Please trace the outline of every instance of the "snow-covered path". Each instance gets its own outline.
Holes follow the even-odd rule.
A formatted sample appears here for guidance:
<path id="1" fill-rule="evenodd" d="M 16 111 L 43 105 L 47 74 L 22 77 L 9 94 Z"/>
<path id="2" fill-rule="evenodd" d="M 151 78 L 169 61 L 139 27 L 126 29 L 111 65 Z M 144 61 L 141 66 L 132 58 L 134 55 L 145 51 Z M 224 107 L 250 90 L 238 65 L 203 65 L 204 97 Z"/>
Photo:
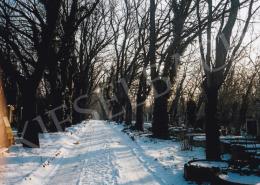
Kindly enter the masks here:
<path id="1" fill-rule="evenodd" d="M 90 121 L 78 129 L 75 133 L 70 133 L 76 135 L 77 141 L 72 144 L 65 145 L 59 150 L 60 154 L 51 161 L 44 167 L 41 166 L 26 177 L 20 184 L 53 184 L 57 185 L 62 184 L 74 184 L 99 185 L 106 184 L 110 185 L 115 184 L 122 184 L 126 185 L 139 184 L 137 185 L 144 184 L 150 185 L 157 184 L 164 184 L 161 180 L 154 175 L 140 160 L 131 147 L 131 142 L 133 142 L 130 138 L 124 137 L 121 132 L 113 128 L 113 126 L 103 121 Z"/>
<path id="2" fill-rule="evenodd" d="M 68 185 L 115 185 L 119 184 L 126 185 L 155 184 L 168 185 L 189 185 L 194 183 L 185 180 L 183 176 L 183 168 L 185 163 L 193 159 L 205 158 L 203 148 L 194 147 L 192 151 L 181 151 L 181 142 L 170 140 L 163 140 L 147 137 L 148 132 L 142 133 L 131 131 L 127 133 L 121 131 L 125 128 L 122 124 L 111 123 L 100 121 L 91 120 L 69 127 L 66 132 L 40 134 L 40 140 L 41 148 L 33 148 L 35 149 L 24 148 L 19 144 L 12 146 L 4 157 L 0 157 L 0 185 Z"/>

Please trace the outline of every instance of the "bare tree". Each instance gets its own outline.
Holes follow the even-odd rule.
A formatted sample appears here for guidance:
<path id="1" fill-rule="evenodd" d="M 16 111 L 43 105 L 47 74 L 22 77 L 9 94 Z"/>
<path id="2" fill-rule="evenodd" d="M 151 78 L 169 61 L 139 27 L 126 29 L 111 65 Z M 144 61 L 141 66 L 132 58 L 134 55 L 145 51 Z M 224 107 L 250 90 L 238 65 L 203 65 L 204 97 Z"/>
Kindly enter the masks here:
<path id="1" fill-rule="evenodd" d="M 73 95 L 74 99 L 84 95 L 86 98 L 83 99 L 81 105 L 82 108 L 90 108 L 91 99 L 93 92 L 97 87 L 105 73 L 108 73 L 105 69 L 106 62 L 105 58 L 108 52 L 106 48 L 112 41 L 114 36 L 111 30 L 109 10 L 106 6 L 105 2 L 100 2 L 96 9 L 91 16 L 82 23 L 80 30 L 80 41 L 78 44 L 78 56 L 77 69 L 73 79 L 74 86 L 74 90 Z M 86 118 L 86 116 L 78 113 L 74 110 L 73 122 L 76 123 Z"/>
<path id="2" fill-rule="evenodd" d="M 207 1 L 208 9 L 207 19 L 208 19 L 206 35 L 207 37 L 206 58 L 204 52 L 204 47 L 202 39 L 202 32 L 201 23 L 199 28 L 200 32 L 199 39 L 202 62 L 204 67 L 205 78 L 203 84 L 203 88 L 205 92 L 207 100 L 206 103 L 206 155 L 207 159 L 220 159 L 220 153 L 219 128 L 216 118 L 217 107 L 218 101 L 218 93 L 220 88 L 229 72 L 231 66 L 233 62 L 236 58 L 239 52 L 238 51 L 241 45 L 247 31 L 249 24 L 251 18 L 254 13 L 252 9 L 254 1 L 252 0 L 249 2 L 248 11 L 248 17 L 245 22 L 241 35 L 236 43 L 232 43 L 236 47 L 231 47 L 231 44 L 232 31 L 234 27 L 237 20 L 237 16 L 240 4 L 239 0 L 235 0 L 227 1 L 225 7 L 222 11 L 223 11 L 218 32 L 216 39 L 216 51 L 214 57 L 211 52 L 212 48 L 213 16 L 213 5 L 211 0 Z M 201 22 L 201 18 L 200 5 L 198 2 L 197 7 L 197 16 L 200 24 Z M 229 4 L 230 4 L 230 10 L 227 15 L 226 11 Z"/>
<path id="3" fill-rule="evenodd" d="M 22 96 L 23 116 L 23 123 L 22 130 L 26 121 L 28 121 L 26 129 L 24 133 L 24 146 L 39 146 L 38 134 L 38 130 L 32 120 L 36 114 L 36 92 L 43 75 L 46 63 L 51 55 L 51 49 L 57 28 L 57 24 L 61 5 L 61 0 L 53 0 L 55 1 L 41 2 L 31 2 L 26 3 L 23 1 L 1 1 L 0 6 L 1 16 L 0 35 L 1 39 L 5 44 L 1 46 L 0 54 L 1 58 L 1 65 L 7 75 L 14 77 L 18 84 Z"/>
<path id="4" fill-rule="evenodd" d="M 66 92 L 68 88 L 71 89 L 72 75 L 72 70 L 75 59 L 75 38 L 78 28 L 82 21 L 90 16 L 99 2 L 99 0 L 91 3 L 75 0 L 33 1 L 24 2 L 23 0 L 13 1 L 5 0 L 0 2 L 0 39 L 3 44 L 0 49 L 1 61 L 1 65 L 6 75 L 15 79 L 19 87 L 21 94 L 23 113 L 23 122 L 19 131 L 23 130 L 24 146 L 33 147 L 39 146 L 38 136 L 39 128 L 34 119 L 37 113 L 37 95 L 42 93 L 42 88 L 48 80 L 50 84 L 50 100 L 48 104 L 49 108 L 55 108 L 65 104 L 66 98 Z M 64 117 L 63 111 L 56 117 L 60 118 Z"/>

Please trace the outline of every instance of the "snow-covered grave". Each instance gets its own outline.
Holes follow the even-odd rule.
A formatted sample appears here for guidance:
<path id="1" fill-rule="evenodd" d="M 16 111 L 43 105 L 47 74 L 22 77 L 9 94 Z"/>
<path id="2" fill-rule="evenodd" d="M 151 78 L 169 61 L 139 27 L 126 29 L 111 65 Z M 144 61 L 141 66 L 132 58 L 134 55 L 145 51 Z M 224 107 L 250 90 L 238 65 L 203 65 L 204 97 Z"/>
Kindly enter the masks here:
<path id="1" fill-rule="evenodd" d="M 229 167 L 228 163 L 220 161 L 198 161 L 191 163 L 195 166 L 209 168 L 214 168 L 227 169 Z"/>
<path id="2" fill-rule="evenodd" d="M 220 174 L 218 177 L 222 180 L 226 182 L 236 183 L 239 184 L 244 184 L 248 185 L 246 184 L 255 185 L 260 185 L 260 178 L 259 176 L 251 175 L 242 175 L 238 173 L 229 172 L 226 174 Z"/>
<path id="3" fill-rule="evenodd" d="M 246 137 L 244 136 L 238 136 L 228 135 L 226 136 L 220 136 L 220 140 L 223 142 L 229 143 L 235 141 L 239 142 L 238 141 L 246 139 Z M 194 136 L 193 140 L 198 141 L 205 141 L 206 139 L 206 137 L 204 133 L 203 135 L 201 134 L 197 136 Z"/>

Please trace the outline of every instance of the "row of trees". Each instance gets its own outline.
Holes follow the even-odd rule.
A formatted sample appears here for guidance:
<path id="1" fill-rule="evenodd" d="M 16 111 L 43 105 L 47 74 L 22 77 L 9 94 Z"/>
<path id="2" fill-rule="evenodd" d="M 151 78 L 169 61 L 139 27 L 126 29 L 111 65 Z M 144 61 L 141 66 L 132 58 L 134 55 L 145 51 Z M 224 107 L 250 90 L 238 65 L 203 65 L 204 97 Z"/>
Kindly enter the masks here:
<path id="1" fill-rule="evenodd" d="M 241 47 L 246 34 L 249 28 L 251 18 L 259 8 L 253 7 L 254 1 L 245 1 L 241 2 L 237 0 L 224 2 L 220 1 L 175 1 L 157 2 L 151 0 L 148 9 L 144 10 L 146 4 L 142 1 L 138 1 L 137 7 L 135 2 L 125 2 L 124 6 L 126 10 L 123 15 L 124 19 L 122 28 L 123 32 L 122 47 L 120 51 L 116 49 L 116 53 L 119 53 L 121 57 L 131 57 L 124 60 L 117 60 L 117 64 L 124 64 L 124 62 L 133 68 L 130 75 L 121 76 L 121 78 L 128 79 L 132 79 L 131 74 L 135 71 L 135 67 L 137 55 L 139 55 L 140 65 L 140 76 L 136 99 L 137 111 L 136 128 L 142 130 L 142 104 L 145 100 L 150 92 L 150 88 L 147 84 L 146 79 L 150 79 L 153 89 L 152 96 L 154 96 L 153 108 L 152 129 L 153 135 L 158 138 L 168 138 L 168 128 L 171 116 L 169 116 L 177 106 L 175 105 L 180 96 L 185 77 L 185 72 L 179 86 L 174 95 L 172 89 L 178 76 L 178 70 L 188 55 L 196 56 L 199 51 L 200 55 L 199 60 L 202 61 L 203 76 L 201 84 L 201 96 L 205 98 L 207 148 L 206 152 L 209 159 L 216 159 L 220 157 L 219 126 L 217 119 L 217 112 L 219 92 L 228 75 L 234 63 L 239 60 L 245 51 L 245 46 Z M 127 97 L 123 94 L 118 96 L 115 89 L 116 96 L 120 105 L 125 108 L 126 112 L 125 117 L 128 124 L 128 116 L 129 107 L 127 101 L 120 97 Z M 118 73 L 125 70 L 124 66 L 115 65 L 115 71 Z M 240 22 L 239 11 L 245 11 L 245 16 Z M 132 21 L 136 21 L 136 25 L 140 25 L 132 32 Z M 139 46 L 146 42 L 145 49 L 139 51 Z M 200 48 L 194 54 L 191 46 Z M 130 90 L 131 85 L 131 81 L 127 80 L 127 86 Z M 131 18 L 131 12 L 136 12 L 137 16 Z M 113 86 L 120 92 L 122 92 L 117 84 Z M 131 48 L 135 49 L 134 56 L 131 56 L 132 52 Z M 125 52 L 124 50 L 127 46 L 131 47 Z M 171 106 L 169 103 L 172 98 L 173 100 Z M 189 104 L 194 103 L 190 100 Z M 118 109 L 116 106 L 112 108 Z M 131 33 L 134 34 L 131 38 Z"/>
<path id="2" fill-rule="evenodd" d="M 20 132 L 24 131 L 24 146 L 34 145 L 39 146 L 38 136 L 39 128 L 33 119 L 38 115 L 43 114 L 48 110 L 52 110 L 57 111 L 55 115 L 58 120 L 62 120 L 69 115 L 74 113 L 71 109 L 72 100 L 87 91 L 91 91 L 96 80 L 95 76 L 98 71 L 93 69 L 98 62 L 97 58 L 94 62 L 91 49 L 97 50 L 96 46 L 92 45 L 88 46 L 89 42 L 83 42 L 88 36 L 88 26 L 92 26 L 86 22 L 91 21 L 96 26 L 94 23 L 97 16 L 103 15 L 102 8 L 97 8 L 99 1 L 92 2 L 82 1 L 64 1 L 60 0 L 50 1 L 26 1 L 1 1 L 0 6 L 1 13 L 0 22 L 0 32 L 1 48 L 0 53 L 1 57 L 1 66 L 6 76 L 6 81 L 12 84 L 12 90 L 16 89 L 16 103 L 22 110 L 22 120 L 19 128 Z M 48 128 L 51 131 L 57 131 L 57 129 L 64 129 L 65 124 L 58 127 L 49 121 Z M 73 115 L 73 120 L 79 120 L 80 115 Z M 78 80 L 83 74 L 87 80 Z M 79 39 L 76 39 L 80 28 L 81 34 Z M 100 37 L 102 30 L 98 30 L 97 37 Z M 106 21 L 104 17 L 100 22 Z M 89 37 L 91 40 L 96 38 Z M 79 55 L 82 59 L 78 60 Z M 68 108 L 65 111 L 64 107 Z M 53 113 L 48 116 L 53 116 Z M 80 84 L 81 82 L 85 85 Z"/>
<path id="3" fill-rule="evenodd" d="M 194 116 L 204 102 L 206 113 L 207 158 L 216 159 L 220 157 L 217 112 L 217 108 L 222 105 L 226 105 L 228 101 L 223 94 L 241 87 L 241 84 L 234 84 L 241 70 L 237 70 L 237 63 L 247 56 L 247 47 L 252 41 L 245 45 L 244 39 L 250 27 L 252 18 L 258 10 L 257 4 L 252 0 L 229 0 L 225 1 L 183 0 L 146 1 L 142 0 L 110 0 L 109 2 L 100 0 L 56 0 L 50 1 L 40 0 L 18 1 L 4 0 L 0 2 L 0 64 L 5 74 L 5 83 L 9 102 L 22 109 L 21 114 L 20 131 L 24 131 L 24 146 L 39 146 L 38 140 L 39 124 L 32 124 L 42 122 L 39 118 L 35 119 L 37 115 L 42 115 L 47 130 L 52 131 L 63 130 L 72 123 L 76 123 L 86 118 L 85 112 L 79 111 L 75 107 L 91 109 L 91 102 L 95 90 L 101 88 L 102 99 L 109 104 L 106 108 L 111 109 L 113 120 L 132 125 L 133 111 L 136 111 L 135 129 L 143 131 L 144 111 L 148 97 L 153 97 L 152 133 L 156 138 L 169 138 L 169 125 L 175 122 L 179 106 L 186 97 L 188 120 L 191 124 L 196 120 Z M 258 68 L 254 63 L 251 81 L 241 103 L 241 114 L 240 122 L 244 120 L 248 108 L 247 101 L 254 89 L 250 88 L 257 78 Z M 64 120 L 61 125 L 55 123 Z M 230 88 L 232 83 L 234 89 Z"/>

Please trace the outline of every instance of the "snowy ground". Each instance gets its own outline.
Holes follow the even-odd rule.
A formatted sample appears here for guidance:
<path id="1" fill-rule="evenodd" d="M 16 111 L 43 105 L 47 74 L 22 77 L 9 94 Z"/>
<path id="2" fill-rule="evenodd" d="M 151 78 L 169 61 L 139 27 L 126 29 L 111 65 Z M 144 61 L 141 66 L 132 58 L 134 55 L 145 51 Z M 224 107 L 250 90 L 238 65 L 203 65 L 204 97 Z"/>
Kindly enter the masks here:
<path id="1" fill-rule="evenodd" d="M 100 185 L 105 184 L 109 185 L 118 184 L 131 185 L 138 184 L 151 185 L 156 184 L 183 185 L 192 183 L 184 181 L 183 174 L 183 166 L 185 162 L 195 158 L 204 158 L 204 153 L 202 148 L 194 148 L 193 151 L 181 151 L 180 142 L 167 141 L 154 139 L 143 136 L 136 136 L 134 140 L 126 134 L 121 131 L 123 129 L 122 125 L 109 124 L 103 121 L 89 121 L 70 128 L 64 133 L 45 134 L 41 135 L 41 149 L 24 149 L 19 145 L 11 147 L 10 152 L 4 157 L 0 158 L 0 184 L 6 184 L 10 185 L 17 184 L 21 184 L 25 185 L 30 184 L 36 185 L 51 184 L 72 184 Z"/>

